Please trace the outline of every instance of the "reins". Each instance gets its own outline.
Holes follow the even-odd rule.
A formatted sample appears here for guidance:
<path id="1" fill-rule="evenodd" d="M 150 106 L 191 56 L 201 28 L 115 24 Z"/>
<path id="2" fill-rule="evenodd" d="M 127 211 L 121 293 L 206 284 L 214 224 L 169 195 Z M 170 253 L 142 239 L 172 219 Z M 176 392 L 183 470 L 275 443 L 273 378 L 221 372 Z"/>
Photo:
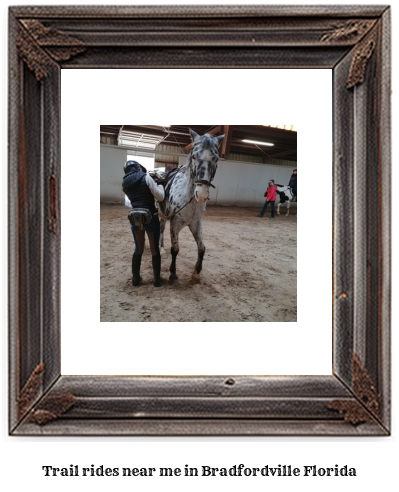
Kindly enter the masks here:
<path id="1" fill-rule="evenodd" d="M 178 210 L 171 215 L 169 216 L 164 215 L 166 214 L 162 214 L 162 218 L 163 217 L 168 220 L 170 220 L 187 206 L 190 204 L 194 197 L 195 196 L 192 196 L 189 201 Z M 179 169 L 178 171 L 169 183 L 169 186 L 172 186 L 173 181 L 178 173 L 182 171 Z M 166 192 L 166 188 L 165 186 L 165 190 Z"/>
<path id="2" fill-rule="evenodd" d="M 188 205 L 193 200 L 194 196 L 191 197 L 191 198 L 186 204 L 173 214 L 169 216 L 167 216 L 163 214 L 161 215 L 166 219 L 170 219 L 174 217 L 176 215 Z M 159 215 L 159 212 L 158 213 Z"/>

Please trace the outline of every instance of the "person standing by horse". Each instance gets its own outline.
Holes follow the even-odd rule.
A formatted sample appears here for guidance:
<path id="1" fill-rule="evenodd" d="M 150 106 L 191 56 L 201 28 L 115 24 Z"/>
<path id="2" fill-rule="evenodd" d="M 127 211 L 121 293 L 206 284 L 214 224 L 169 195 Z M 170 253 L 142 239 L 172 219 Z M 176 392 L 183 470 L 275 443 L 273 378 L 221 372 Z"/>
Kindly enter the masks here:
<path id="1" fill-rule="evenodd" d="M 275 182 L 272 178 L 268 183 L 268 187 L 264 195 L 266 198 L 265 204 L 264 204 L 262 209 L 258 217 L 263 217 L 270 202 L 271 208 L 271 214 L 270 218 L 274 218 L 275 214 L 275 205 L 277 190 L 277 186 L 281 187 L 284 185 L 276 184 L 275 183 Z"/>
<path id="2" fill-rule="evenodd" d="M 297 195 L 297 169 L 294 169 L 292 174 L 288 185 L 291 189 L 292 193 L 296 201 Z"/>
<path id="3" fill-rule="evenodd" d="M 147 233 L 151 250 L 153 271 L 154 275 L 154 286 L 158 287 L 163 283 L 160 276 L 161 264 L 161 258 L 159 246 L 160 232 L 160 224 L 154 199 L 160 202 L 164 200 L 164 189 L 162 185 L 156 183 L 152 177 L 148 175 L 145 167 L 133 160 L 130 160 L 125 163 L 124 168 L 125 175 L 123 179 L 122 187 L 125 194 L 130 201 L 133 210 L 129 215 L 130 223 L 135 245 L 135 250 L 132 259 L 132 280 L 133 286 L 138 286 L 142 279 L 140 272 L 142 256 L 144 251 L 145 237 L 145 233 Z"/>

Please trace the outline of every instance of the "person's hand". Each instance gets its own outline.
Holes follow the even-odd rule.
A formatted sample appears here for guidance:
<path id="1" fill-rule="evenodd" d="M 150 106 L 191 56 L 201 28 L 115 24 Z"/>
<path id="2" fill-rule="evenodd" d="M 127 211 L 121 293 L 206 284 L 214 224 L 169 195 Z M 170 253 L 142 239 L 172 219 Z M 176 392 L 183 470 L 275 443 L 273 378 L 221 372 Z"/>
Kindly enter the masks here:
<path id="1" fill-rule="evenodd" d="M 162 184 L 163 184 L 164 179 L 163 175 L 156 173 L 154 173 L 155 177 L 157 183 Z"/>
<path id="2" fill-rule="evenodd" d="M 156 173 L 151 173 L 150 175 L 153 180 L 154 180 L 157 185 L 158 185 L 162 184 L 162 180 L 161 176 Z"/>

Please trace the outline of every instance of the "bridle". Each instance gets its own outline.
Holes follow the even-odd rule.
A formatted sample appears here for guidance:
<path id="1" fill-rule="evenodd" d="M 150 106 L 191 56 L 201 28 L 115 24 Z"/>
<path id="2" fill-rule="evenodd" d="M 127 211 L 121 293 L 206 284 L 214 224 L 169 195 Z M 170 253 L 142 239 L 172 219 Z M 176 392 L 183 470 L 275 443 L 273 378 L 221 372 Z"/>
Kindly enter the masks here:
<path id="1" fill-rule="evenodd" d="M 193 186 L 200 185 L 205 185 L 209 187 L 215 188 L 215 187 L 212 183 L 216 173 L 217 163 L 219 159 L 219 155 L 217 160 L 216 163 L 214 171 L 213 169 L 212 172 L 211 178 L 208 182 L 208 180 L 200 179 L 197 178 L 194 171 L 192 173 L 192 177 L 194 180 Z M 193 160 L 197 160 L 192 156 L 191 154 L 191 159 Z"/>
<path id="2" fill-rule="evenodd" d="M 215 186 L 210 182 L 212 181 L 202 180 L 195 180 L 194 182 L 194 186 L 197 185 L 201 184 L 205 185 L 209 187 L 215 188 Z M 212 179 L 213 181 L 213 178 Z"/>

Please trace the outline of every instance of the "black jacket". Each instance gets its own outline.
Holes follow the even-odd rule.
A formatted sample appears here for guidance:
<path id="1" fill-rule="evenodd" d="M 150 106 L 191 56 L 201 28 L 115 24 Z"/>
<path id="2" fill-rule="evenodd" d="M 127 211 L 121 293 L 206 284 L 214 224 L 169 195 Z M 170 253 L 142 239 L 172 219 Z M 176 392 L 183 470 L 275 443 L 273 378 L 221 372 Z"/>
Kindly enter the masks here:
<path id="1" fill-rule="evenodd" d="M 133 208 L 146 208 L 150 210 L 152 214 L 156 213 L 154 197 L 146 183 L 146 174 L 141 171 L 135 170 L 126 174 L 123 180 L 122 187 L 124 192 L 129 199 Z"/>

